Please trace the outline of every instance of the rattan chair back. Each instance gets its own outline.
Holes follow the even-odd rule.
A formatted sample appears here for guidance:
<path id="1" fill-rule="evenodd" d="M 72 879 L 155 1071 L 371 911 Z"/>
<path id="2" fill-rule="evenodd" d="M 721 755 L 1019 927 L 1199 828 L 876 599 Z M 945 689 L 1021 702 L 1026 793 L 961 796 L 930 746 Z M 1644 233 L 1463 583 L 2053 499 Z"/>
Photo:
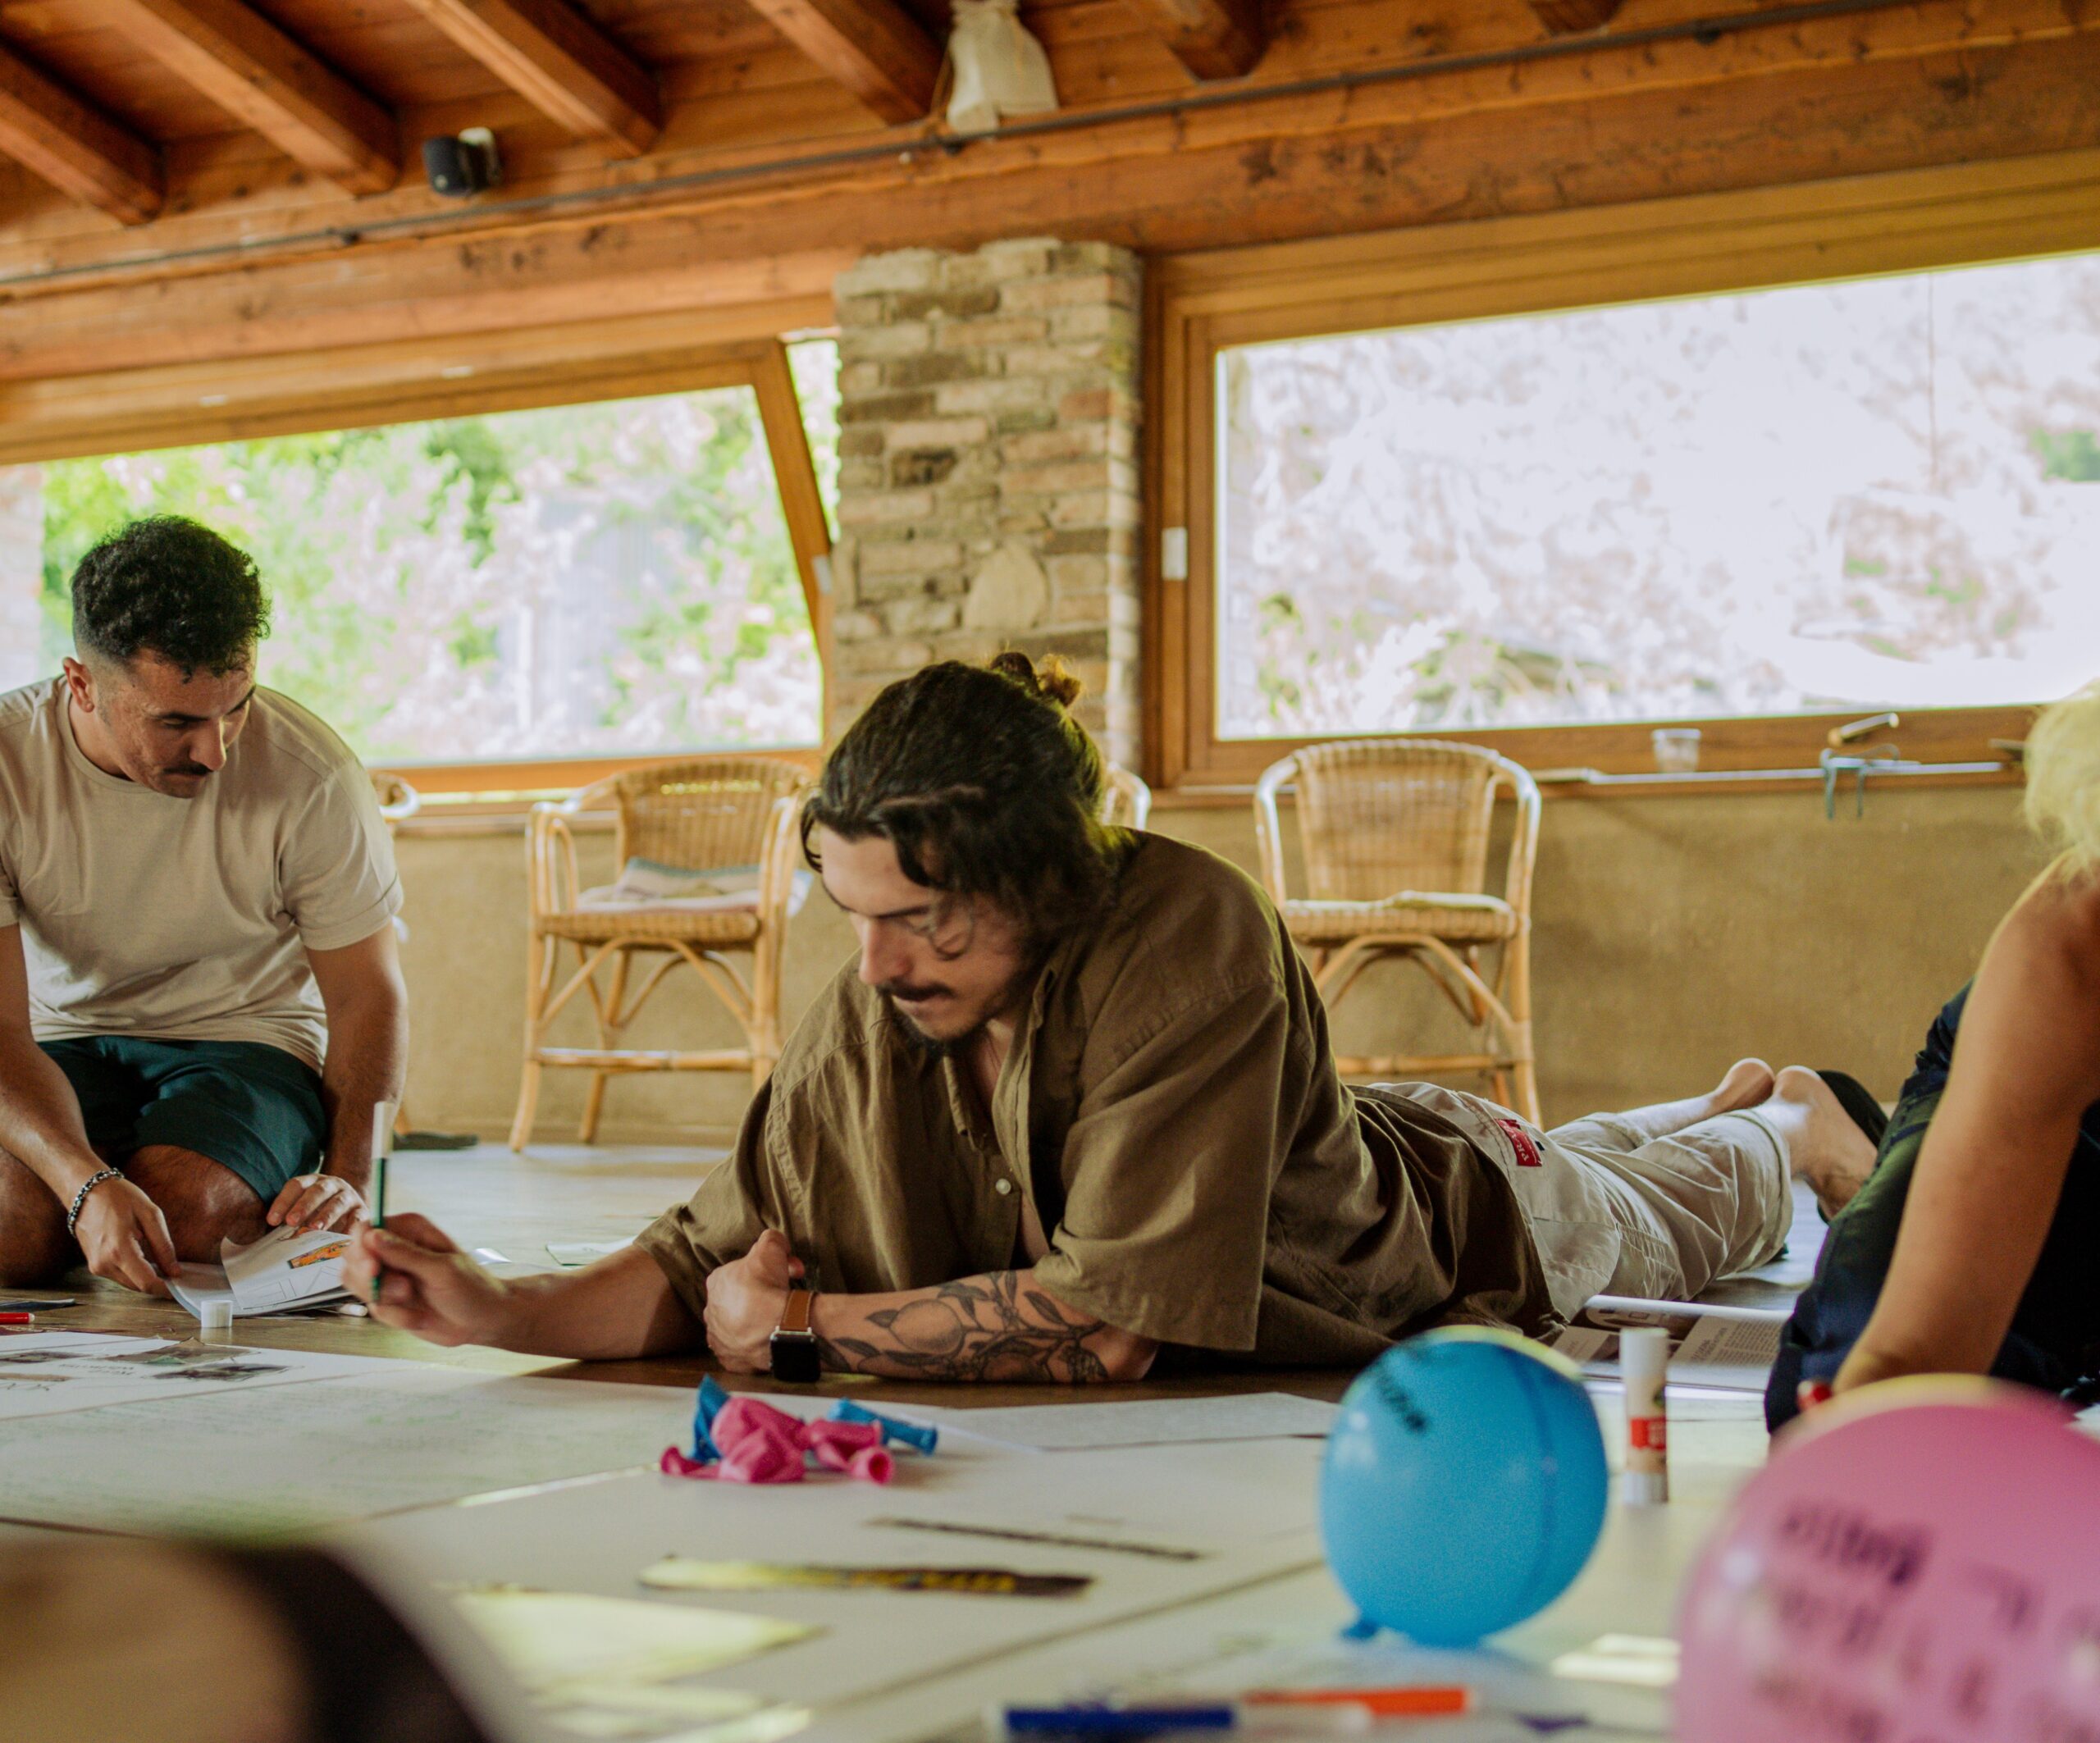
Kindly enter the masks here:
<path id="1" fill-rule="evenodd" d="M 1486 887 L 1487 855 L 1501 758 L 1473 746 L 1428 739 L 1385 739 L 1317 744 L 1296 754 L 1295 787 L 1308 896 L 1314 901 L 1375 901 L 1408 891 L 1478 894 Z"/>
<path id="2" fill-rule="evenodd" d="M 617 814 L 616 865 L 639 858 L 667 866 L 696 870 L 755 865 L 762 860 L 778 801 L 797 793 L 807 779 L 796 765 L 775 758 L 715 755 L 700 760 L 656 764 L 617 776 L 604 785 Z"/>

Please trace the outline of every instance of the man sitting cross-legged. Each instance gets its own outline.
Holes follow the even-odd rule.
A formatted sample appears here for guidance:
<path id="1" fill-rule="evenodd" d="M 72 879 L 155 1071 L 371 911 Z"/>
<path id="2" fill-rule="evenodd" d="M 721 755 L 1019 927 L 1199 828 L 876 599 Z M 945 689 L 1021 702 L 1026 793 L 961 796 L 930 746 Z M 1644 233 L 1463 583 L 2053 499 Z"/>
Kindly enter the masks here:
<path id="1" fill-rule="evenodd" d="M 365 774 L 349 750 L 317 719 L 253 680 L 268 605 L 251 559 L 196 523 L 163 518 L 135 523 L 87 554 L 72 582 L 75 652 L 60 678 L 0 696 L 0 1287 L 48 1284 L 83 1256 L 96 1275 L 161 1295 L 180 1261 L 216 1261 L 222 1238 L 251 1242 L 272 1225 L 346 1229 L 362 1211 L 377 1103 L 396 1097 L 407 1034 L 392 917 L 400 904 L 390 846 Z"/>
<path id="2" fill-rule="evenodd" d="M 1544 1133 L 1481 1098 L 1419 1084 L 1351 1091 L 1340 1082 L 1314 986 L 1266 895 L 1235 867 L 1198 847 L 1099 826 L 1100 755 L 1066 711 L 1077 685 L 1009 654 L 987 669 L 939 664 L 886 689 L 833 751 L 804 821 L 810 858 L 858 934 L 860 951 L 803 1018 L 746 1117 L 733 1158 L 628 1250 L 569 1277 L 495 1280 L 421 1218 L 359 1235 L 345 1274 L 382 1320 L 442 1343 L 486 1342 L 545 1354 L 616 1357 L 708 1345 L 732 1371 L 836 1369 L 917 1378 L 1066 1380 L 1138 1378 L 1166 1345 L 1293 1364 L 1361 1364 L 1413 1330 L 1459 1321 L 1543 1331 L 1600 1289 L 1676 1297 L 1775 1255 L 1791 1222 L 1790 1174 L 1864 1173 L 1872 1148 L 1815 1075 L 1744 1061 L 1712 1095 Z"/>

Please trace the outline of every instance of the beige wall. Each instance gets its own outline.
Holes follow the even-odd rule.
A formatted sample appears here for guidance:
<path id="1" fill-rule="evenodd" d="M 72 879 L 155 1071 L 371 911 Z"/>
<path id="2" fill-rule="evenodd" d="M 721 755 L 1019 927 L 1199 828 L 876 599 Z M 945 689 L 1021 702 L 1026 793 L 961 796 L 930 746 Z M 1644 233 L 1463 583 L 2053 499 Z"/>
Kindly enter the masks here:
<path id="1" fill-rule="evenodd" d="M 1540 856 L 1536 958 L 1542 1093 L 1549 1120 L 1682 1093 L 1709 1083 L 1742 1054 L 1852 1070 L 1880 1097 L 1892 1096 L 1929 1016 L 1970 971 L 1991 928 L 2038 862 L 2016 820 L 2016 791 L 1995 787 L 1869 793 L 1866 819 L 1824 821 L 1818 797 L 1804 795 L 1563 801 L 1546 806 Z M 523 980 L 523 847 L 518 834 L 412 834 L 400 842 L 415 1033 L 409 1094 L 418 1123 L 502 1135 L 514 1099 Z M 743 1079 L 724 1075 L 634 1078 L 612 1085 L 603 1135 L 611 1141 L 722 1141 L 746 1099 Z M 1339 1035 L 1351 1050 L 1395 1049 L 1410 1029 L 1433 1050 L 1437 1014 L 1396 970 L 1353 993 Z M 795 924 L 787 959 L 786 1007 L 791 1020 L 851 951 L 851 933 L 818 892 Z M 703 1046 L 733 1038 L 730 1026 L 689 981 L 666 986 L 630 1044 Z M 1154 826 L 1255 867 L 1251 814 L 1239 809 L 1156 812 Z M 545 1142 L 572 1138 L 585 1076 L 550 1072 L 537 1136 Z M 587 857 L 609 858 L 609 837 L 586 840 Z"/>

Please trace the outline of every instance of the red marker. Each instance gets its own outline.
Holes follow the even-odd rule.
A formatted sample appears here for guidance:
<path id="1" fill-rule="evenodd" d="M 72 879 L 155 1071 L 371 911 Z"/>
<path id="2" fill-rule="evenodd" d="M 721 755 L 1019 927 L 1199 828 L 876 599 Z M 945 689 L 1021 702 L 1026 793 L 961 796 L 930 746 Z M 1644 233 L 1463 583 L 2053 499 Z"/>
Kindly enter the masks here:
<path id="1" fill-rule="evenodd" d="M 1375 1718 L 1438 1716 L 1468 1713 L 1473 1709 L 1473 1692 L 1466 1686 L 1426 1685 L 1385 1687 L 1258 1691 L 1243 1695 L 1242 1701 L 1248 1705 L 1321 1707 L 1325 1706 L 1360 1707 Z"/>
<path id="2" fill-rule="evenodd" d="M 26 1326 L 33 1323 L 34 1317 L 33 1313 L 23 1312 L 0 1312 L 0 1326 Z"/>

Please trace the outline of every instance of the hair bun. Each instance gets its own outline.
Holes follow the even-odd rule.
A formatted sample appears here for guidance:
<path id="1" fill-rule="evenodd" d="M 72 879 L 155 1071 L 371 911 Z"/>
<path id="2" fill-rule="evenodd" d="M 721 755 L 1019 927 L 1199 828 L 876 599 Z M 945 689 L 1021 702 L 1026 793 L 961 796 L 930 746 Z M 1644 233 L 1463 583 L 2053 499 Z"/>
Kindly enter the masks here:
<path id="1" fill-rule="evenodd" d="M 1015 649 L 1000 652 L 988 664 L 988 668 L 1016 684 L 1028 692 L 1063 710 L 1069 710 L 1083 691 L 1083 682 L 1056 655 L 1047 657 L 1039 667 L 1026 654 Z"/>

